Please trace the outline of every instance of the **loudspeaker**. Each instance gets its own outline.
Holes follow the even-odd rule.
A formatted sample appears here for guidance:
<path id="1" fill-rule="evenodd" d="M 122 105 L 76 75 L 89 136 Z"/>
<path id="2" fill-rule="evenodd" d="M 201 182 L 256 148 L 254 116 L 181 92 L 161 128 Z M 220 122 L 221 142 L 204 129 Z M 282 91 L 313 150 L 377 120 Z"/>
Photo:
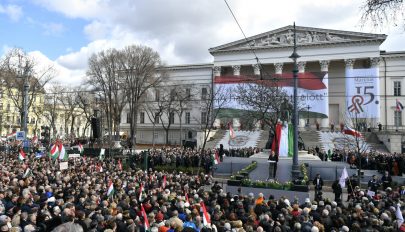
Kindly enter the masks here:
<path id="1" fill-rule="evenodd" d="M 94 139 L 98 139 L 100 136 L 100 120 L 97 118 L 92 118 L 91 120 L 91 124 L 92 128 L 93 136 Z"/>

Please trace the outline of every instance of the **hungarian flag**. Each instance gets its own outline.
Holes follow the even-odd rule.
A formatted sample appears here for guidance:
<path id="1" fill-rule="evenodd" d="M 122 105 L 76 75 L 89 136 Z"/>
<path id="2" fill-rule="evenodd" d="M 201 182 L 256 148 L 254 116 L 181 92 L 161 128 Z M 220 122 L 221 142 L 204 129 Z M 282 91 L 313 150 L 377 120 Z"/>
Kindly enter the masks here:
<path id="1" fill-rule="evenodd" d="M 236 138 L 235 137 L 235 133 L 231 124 L 229 124 L 229 137 L 232 139 Z"/>
<path id="2" fill-rule="evenodd" d="M 38 138 L 35 134 L 31 141 L 33 144 L 37 144 L 38 142 Z"/>
<path id="3" fill-rule="evenodd" d="M 139 200 L 140 201 L 142 201 L 142 194 L 144 190 L 143 184 L 141 183 L 140 187 Z"/>
<path id="4" fill-rule="evenodd" d="M 107 196 L 110 197 L 114 194 L 114 188 L 113 183 L 110 179 L 108 186 Z"/>
<path id="5" fill-rule="evenodd" d="M 58 147 L 59 153 L 59 160 L 64 160 L 64 161 L 68 160 L 68 155 L 62 143 L 60 143 Z"/>
<path id="6" fill-rule="evenodd" d="M 24 161 L 26 159 L 26 155 L 22 149 L 20 149 L 19 153 L 18 158 L 20 161 Z"/>
<path id="7" fill-rule="evenodd" d="M 396 100 L 396 111 L 398 112 L 402 112 L 402 111 L 404 108 L 401 102 L 397 99 Z"/>
<path id="8" fill-rule="evenodd" d="M 203 213 L 203 225 L 206 226 L 210 224 L 211 224 L 210 216 L 207 212 L 205 205 L 203 201 L 200 202 L 200 203 Z"/>
<path id="9" fill-rule="evenodd" d="M 360 132 L 353 129 L 347 126 L 346 127 L 344 130 L 344 134 L 351 135 L 355 137 L 362 137 L 362 134 Z"/>
<path id="10" fill-rule="evenodd" d="M 55 160 L 59 155 L 59 152 L 57 143 L 55 143 L 51 148 L 49 154 L 51 157 L 51 158 Z"/>
<path id="11" fill-rule="evenodd" d="M 165 189 L 166 187 L 166 175 L 164 175 L 163 179 L 162 188 Z"/>
<path id="12" fill-rule="evenodd" d="M 79 153 L 82 154 L 84 150 L 82 145 L 79 143 L 78 146 Z"/>
<path id="13" fill-rule="evenodd" d="M 145 210 L 143 206 L 143 204 L 141 204 L 141 213 L 144 220 L 144 229 L 145 231 L 149 231 L 150 229 L 150 227 L 147 215 Z"/>
<path id="14" fill-rule="evenodd" d="M 14 133 L 7 134 L 6 137 L 8 139 L 12 138 L 16 136 L 16 132 L 12 132 Z"/>
<path id="15" fill-rule="evenodd" d="M 219 154 L 218 156 L 218 151 L 214 151 L 216 152 L 211 154 L 211 158 L 214 164 L 219 164 L 220 163 Z"/>
<path id="16" fill-rule="evenodd" d="M 103 172 L 103 168 L 102 165 L 98 164 L 97 165 L 97 171 L 99 172 Z"/>
<path id="17" fill-rule="evenodd" d="M 190 203 L 189 200 L 188 194 L 189 193 L 185 192 L 185 196 L 186 202 Z"/>
<path id="18" fill-rule="evenodd" d="M 122 164 L 120 158 L 118 161 L 118 167 L 121 172 L 122 170 Z"/>
<path id="19" fill-rule="evenodd" d="M 283 125 L 279 122 L 276 126 L 276 131 L 272 144 L 272 149 L 270 149 L 280 156 L 287 157 L 287 156 L 292 157 L 293 153 L 293 128 L 292 124 L 289 124 Z"/>

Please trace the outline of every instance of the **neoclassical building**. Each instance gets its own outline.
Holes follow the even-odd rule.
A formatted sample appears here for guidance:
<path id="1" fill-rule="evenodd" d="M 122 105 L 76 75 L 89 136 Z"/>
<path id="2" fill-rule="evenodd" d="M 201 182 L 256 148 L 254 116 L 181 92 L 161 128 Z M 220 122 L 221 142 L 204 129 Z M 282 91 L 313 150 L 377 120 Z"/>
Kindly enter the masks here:
<path id="1" fill-rule="evenodd" d="M 311 127 L 318 123 L 326 129 L 331 124 L 339 125 L 348 117 L 368 118 L 368 126 L 376 127 L 380 123 L 387 129 L 401 129 L 404 124 L 403 112 L 397 110 L 397 101 L 405 104 L 404 94 L 402 90 L 402 84 L 405 80 L 405 51 L 386 52 L 379 49 L 387 37 L 383 34 L 375 34 L 297 26 L 296 30 L 299 77 L 298 81 L 300 102 L 303 111 L 312 116 L 308 119 L 301 114 L 300 125 L 304 126 L 308 120 Z M 196 101 L 202 98 L 210 88 L 218 84 L 231 86 L 248 80 L 252 77 L 276 77 L 291 80 L 292 76 L 293 62 L 289 57 L 292 53 L 293 47 L 293 26 L 287 26 L 247 38 L 214 47 L 208 50 L 213 57 L 213 62 L 209 64 L 203 64 L 172 66 L 168 66 L 169 78 L 173 88 L 191 88 Z M 183 135 L 179 130 L 179 119 L 177 115 L 170 119 L 173 123 L 170 138 L 173 142 L 192 137 L 201 129 L 201 118 L 206 110 L 201 108 L 201 104 L 190 104 L 182 116 L 183 128 Z M 149 143 L 154 135 L 156 143 L 163 143 L 164 132 L 156 123 L 154 133 L 151 132 L 152 124 L 150 120 L 145 118 L 145 113 L 141 112 L 137 140 L 141 143 Z M 284 81 L 281 87 L 291 88 L 290 81 Z M 123 117 L 123 130 L 128 127 Z"/>

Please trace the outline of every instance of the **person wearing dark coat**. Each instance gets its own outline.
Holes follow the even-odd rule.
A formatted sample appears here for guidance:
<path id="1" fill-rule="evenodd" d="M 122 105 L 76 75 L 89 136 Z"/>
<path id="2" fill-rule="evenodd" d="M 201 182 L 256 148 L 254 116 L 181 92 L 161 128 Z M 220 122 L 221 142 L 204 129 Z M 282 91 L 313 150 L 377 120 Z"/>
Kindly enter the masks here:
<path id="1" fill-rule="evenodd" d="M 341 200 L 342 188 L 339 182 L 339 180 L 335 180 L 333 184 L 332 185 L 333 192 L 335 195 L 335 200 L 336 202 L 340 202 Z"/>
<path id="2" fill-rule="evenodd" d="M 391 187 L 392 179 L 392 178 L 388 171 L 385 171 L 385 173 L 383 177 L 381 179 L 383 186 L 383 190 L 385 190 L 389 187 Z"/>
<path id="3" fill-rule="evenodd" d="M 315 190 L 315 199 L 318 199 L 319 194 L 320 195 L 323 185 L 323 180 L 320 175 L 319 172 L 314 179 L 313 182 L 313 183 Z"/>

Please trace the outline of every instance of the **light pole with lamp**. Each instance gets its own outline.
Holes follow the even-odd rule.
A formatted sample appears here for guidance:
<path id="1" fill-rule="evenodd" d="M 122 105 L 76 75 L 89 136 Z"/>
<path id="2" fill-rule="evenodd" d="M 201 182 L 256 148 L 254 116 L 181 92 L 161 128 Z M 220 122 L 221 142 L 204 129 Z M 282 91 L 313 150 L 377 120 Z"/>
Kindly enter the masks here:
<path id="1" fill-rule="evenodd" d="M 292 173 L 292 177 L 293 181 L 297 179 L 299 176 L 300 172 L 298 162 L 298 106 L 297 99 L 298 77 L 298 73 L 297 60 L 300 56 L 298 55 L 296 51 L 297 47 L 296 42 L 296 34 L 295 21 L 293 27 L 294 38 L 293 43 L 293 52 L 289 58 L 290 58 L 294 61 L 293 72 L 294 87 L 293 100 L 293 156 Z"/>

